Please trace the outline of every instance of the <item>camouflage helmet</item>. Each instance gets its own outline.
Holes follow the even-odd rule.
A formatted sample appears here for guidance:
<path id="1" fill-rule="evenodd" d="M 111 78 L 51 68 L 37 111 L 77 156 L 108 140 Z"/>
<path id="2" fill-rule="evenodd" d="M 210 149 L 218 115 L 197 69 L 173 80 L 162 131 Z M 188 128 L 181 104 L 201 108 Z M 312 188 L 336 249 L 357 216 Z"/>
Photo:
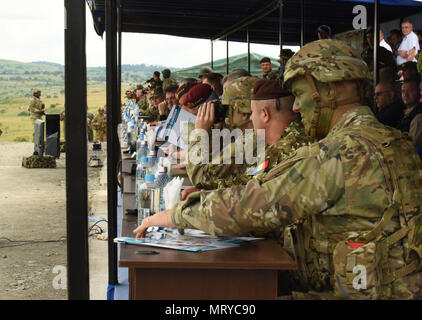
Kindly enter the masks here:
<path id="1" fill-rule="evenodd" d="M 202 78 L 203 75 L 208 74 L 214 72 L 213 69 L 207 66 L 203 66 L 203 68 L 202 66 L 199 72 L 198 77 L 198 78 Z"/>
<path id="2" fill-rule="evenodd" d="M 309 84 L 310 92 L 302 94 L 311 98 L 307 104 L 304 99 L 299 104 L 302 120 L 309 136 L 313 138 L 321 139 L 325 137 L 330 130 L 333 117 L 336 109 L 342 105 L 361 102 L 362 98 L 363 83 L 371 79 L 370 73 L 366 64 L 355 50 L 342 41 L 329 39 L 324 39 L 309 43 L 303 47 L 291 58 L 287 62 L 284 74 L 284 85 L 291 90 L 293 84 L 293 80 L 299 77 L 305 77 L 305 81 Z M 335 83 L 343 81 L 358 81 L 356 96 L 350 96 L 346 97 L 338 95 Z M 328 96 L 321 84 L 325 84 L 325 88 L 334 93 L 334 96 Z M 297 101 L 302 100 L 297 98 L 301 95 L 296 97 Z"/>
<path id="3" fill-rule="evenodd" d="M 41 89 L 37 88 L 34 88 L 33 91 L 33 95 L 40 95 L 41 93 Z"/>
<path id="4" fill-rule="evenodd" d="M 171 71 L 168 69 L 164 69 L 161 73 L 163 76 L 163 78 L 169 78 L 171 74 Z"/>
<path id="5" fill-rule="evenodd" d="M 234 80 L 228 84 L 223 93 L 222 98 L 222 103 L 229 106 L 234 109 L 241 113 L 252 113 L 251 108 L 251 96 L 253 83 L 260 79 L 256 77 L 241 77 Z"/>
<path id="6" fill-rule="evenodd" d="M 241 127 L 252 120 L 248 119 L 235 123 L 234 119 L 234 115 L 235 111 L 239 113 L 246 114 L 252 114 L 251 105 L 251 95 L 253 88 L 253 83 L 260 79 L 256 77 L 240 77 L 230 82 L 224 90 L 222 97 L 222 104 L 228 105 L 229 107 L 226 118 L 227 124 L 230 130 Z"/>
<path id="7" fill-rule="evenodd" d="M 159 96 L 164 97 L 164 93 L 162 88 L 161 86 L 157 86 L 150 89 L 150 96 L 151 98 Z"/>
<path id="8" fill-rule="evenodd" d="M 285 67 L 284 78 L 285 84 L 289 85 L 290 80 L 298 76 L 310 75 L 320 82 L 335 82 L 347 80 L 354 80 L 363 79 L 367 80 L 371 79 L 370 73 L 366 64 L 355 50 L 342 41 L 329 39 L 315 41 L 308 44 L 301 48 L 294 56 L 290 58 Z"/>

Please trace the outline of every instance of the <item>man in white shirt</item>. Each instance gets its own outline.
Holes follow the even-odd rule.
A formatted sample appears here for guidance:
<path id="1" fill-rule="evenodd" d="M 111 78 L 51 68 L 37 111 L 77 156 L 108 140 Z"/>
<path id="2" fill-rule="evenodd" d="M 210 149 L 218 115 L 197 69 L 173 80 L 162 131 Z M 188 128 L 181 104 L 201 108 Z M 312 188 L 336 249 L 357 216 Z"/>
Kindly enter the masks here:
<path id="1" fill-rule="evenodd" d="M 381 28 L 380 30 L 380 46 L 381 46 L 390 51 L 391 53 L 392 51 L 392 49 L 389 44 L 385 41 L 384 36 L 383 30 Z"/>
<path id="2" fill-rule="evenodd" d="M 409 21 L 404 21 L 401 26 L 402 26 L 403 39 L 398 49 L 397 54 L 397 65 L 399 66 L 408 61 L 417 62 L 416 55 L 420 49 L 417 35 L 413 31 L 413 24 Z"/>

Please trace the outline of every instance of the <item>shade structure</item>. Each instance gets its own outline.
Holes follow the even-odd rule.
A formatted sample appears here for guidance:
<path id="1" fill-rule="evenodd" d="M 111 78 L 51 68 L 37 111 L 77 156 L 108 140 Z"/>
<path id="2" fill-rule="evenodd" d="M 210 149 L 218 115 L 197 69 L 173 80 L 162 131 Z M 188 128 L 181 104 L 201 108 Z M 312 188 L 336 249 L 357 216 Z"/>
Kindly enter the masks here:
<path id="1" fill-rule="evenodd" d="M 179 70 L 172 73 L 172 77 L 178 80 L 185 78 L 197 78 L 201 67 L 207 66 L 210 67 L 210 63 L 208 62 Z M 248 57 L 247 53 L 229 57 L 229 63 L 231 72 L 236 69 L 243 69 L 247 70 L 248 64 Z M 252 75 L 257 76 L 262 76 L 262 70 L 260 66 L 260 61 L 264 56 L 254 53 L 250 54 L 251 67 L 250 71 Z M 226 58 L 217 60 L 213 62 L 213 71 L 225 75 L 226 73 Z M 277 70 L 279 66 L 278 58 L 269 57 L 272 63 L 273 70 Z"/>
<path id="2" fill-rule="evenodd" d="M 217 0 L 208 1 L 182 0 L 175 1 L 169 0 L 158 1 L 144 0 L 124 0 L 121 4 L 121 10 L 122 32 L 128 32 L 162 34 L 194 38 L 213 39 L 221 38 L 225 33 L 230 32 L 232 27 L 242 21 L 248 22 L 256 21 L 249 25 L 250 40 L 252 43 L 279 44 L 279 6 L 280 0 L 233 0 L 229 1 Z M 331 25 L 334 33 L 340 33 L 353 29 L 353 20 L 356 15 L 353 11 L 354 6 L 361 4 L 367 8 L 369 25 L 373 19 L 374 10 L 373 1 L 318 0 L 304 0 L 304 37 L 307 42 L 317 39 L 316 30 L 319 25 L 324 24 Z M 283 0 L 283 43 L 287 45 L 299 45 L 301 38 L 301 1 L 293 0 Z M 422 2 L 407 0 L 383 0 L 380 7 L 380 23 L 422 12 Z M 92 12 L 96 31 L 101 35 L 104 30 L 104 6 L 105 0 L 87 0 Z M 228 35 L 230 41 L 237 41 L 246 42 L 246 32 L 244 28 L 240 29 Z M 269 14 L 255 21 L 256 13 L 269 12 Z"/>

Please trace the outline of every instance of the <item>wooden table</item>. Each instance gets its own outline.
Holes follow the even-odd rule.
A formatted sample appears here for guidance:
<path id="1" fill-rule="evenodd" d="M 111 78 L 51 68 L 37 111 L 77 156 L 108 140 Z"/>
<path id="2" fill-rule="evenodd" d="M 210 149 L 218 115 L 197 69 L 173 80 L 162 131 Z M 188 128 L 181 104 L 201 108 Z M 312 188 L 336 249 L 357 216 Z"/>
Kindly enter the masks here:
<path id="1" fill-rule="evenodd" d="M 212 300 L 219 299 L 249 299 L 253 300 L 277 298 L 277 284 L 278 270 L 296 270 L 297 266 L 293 259 L 273 240 L 262 240 L 243 244 L 240 247 L 220 250 L 197 253 L 143 246 L 120 244 L 119 266 L 129 268 L 129 298 L 147 300 L 166 300 L 185 299 L 189 300 L 206 299 Z M 132 230 L 136 229 L 136 217 L 124 214 L 122 224 L 122 236 L 134 237 Z M 160 253 L 155 255 L 147 255 L 136 253 L 141 251 L 155 251 Z"/>

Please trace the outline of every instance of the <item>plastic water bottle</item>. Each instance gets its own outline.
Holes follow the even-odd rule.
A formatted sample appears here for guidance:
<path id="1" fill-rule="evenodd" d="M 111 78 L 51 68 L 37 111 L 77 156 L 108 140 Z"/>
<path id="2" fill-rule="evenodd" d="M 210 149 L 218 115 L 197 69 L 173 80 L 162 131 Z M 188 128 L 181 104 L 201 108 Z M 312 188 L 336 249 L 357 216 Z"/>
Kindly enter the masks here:
<path id="1" fill-rule="evenodd" d="M 154 150 L 149 150 L 148 159 L 150 165 L 151 171 L 150 169 L 150 173 L 155 175 L 157 173 L 158 167 L 158 159 L 156 155 L 156 151 Z"/>
<path id="2" fill-rule="evenodd" d="M 141 159 L 148 156 L 148 147 L 146 142 L 143 137 L 143 134 L 141 133 L 138 138 L 136 147 L 137 151 L 137 164 L 141 163 Z"/>
<path id="3" fill-rule="evenodd" d="M 142 224 L 142 220 L 154 214 L 159 211 L 159 189 L 154 182 L 155 176 L 150 174 L 146 174 L 144 183 L 141 184 L 138 190 L 138 204 L 137 202 L 138 210 L 138 225 Z"/>
<path id="4" fill-rule="evenodd" d="M 139 193 L 138 193 L 140 185 L 145 182 L 146 169 L 145 168 L 141 162 L 138 165 L 137 163 L 136 172 L 136 182 L 135 187 L 136 191 L 135 196 L 137 202 L 138 200 Z M 146 157 L 145 159 L 147 159 Z"/>
<path id="5" fill-rule="evenodd" d="M 159 168 L 157 176 L 156 174 L 155 182 L 156 186 L 160 189 L 160 196 L 159 194 L 160 202 L 159 200 L 160 205 L 159 206 L 161 211 L 165 210 L 165 204 L 163 194 L 163 190 L 166 185 L 170 182 L 170 179 L 167 173 L 167 167 L 160 165 Z M 160 160 L 162 159 L 161 157 Z"/>

